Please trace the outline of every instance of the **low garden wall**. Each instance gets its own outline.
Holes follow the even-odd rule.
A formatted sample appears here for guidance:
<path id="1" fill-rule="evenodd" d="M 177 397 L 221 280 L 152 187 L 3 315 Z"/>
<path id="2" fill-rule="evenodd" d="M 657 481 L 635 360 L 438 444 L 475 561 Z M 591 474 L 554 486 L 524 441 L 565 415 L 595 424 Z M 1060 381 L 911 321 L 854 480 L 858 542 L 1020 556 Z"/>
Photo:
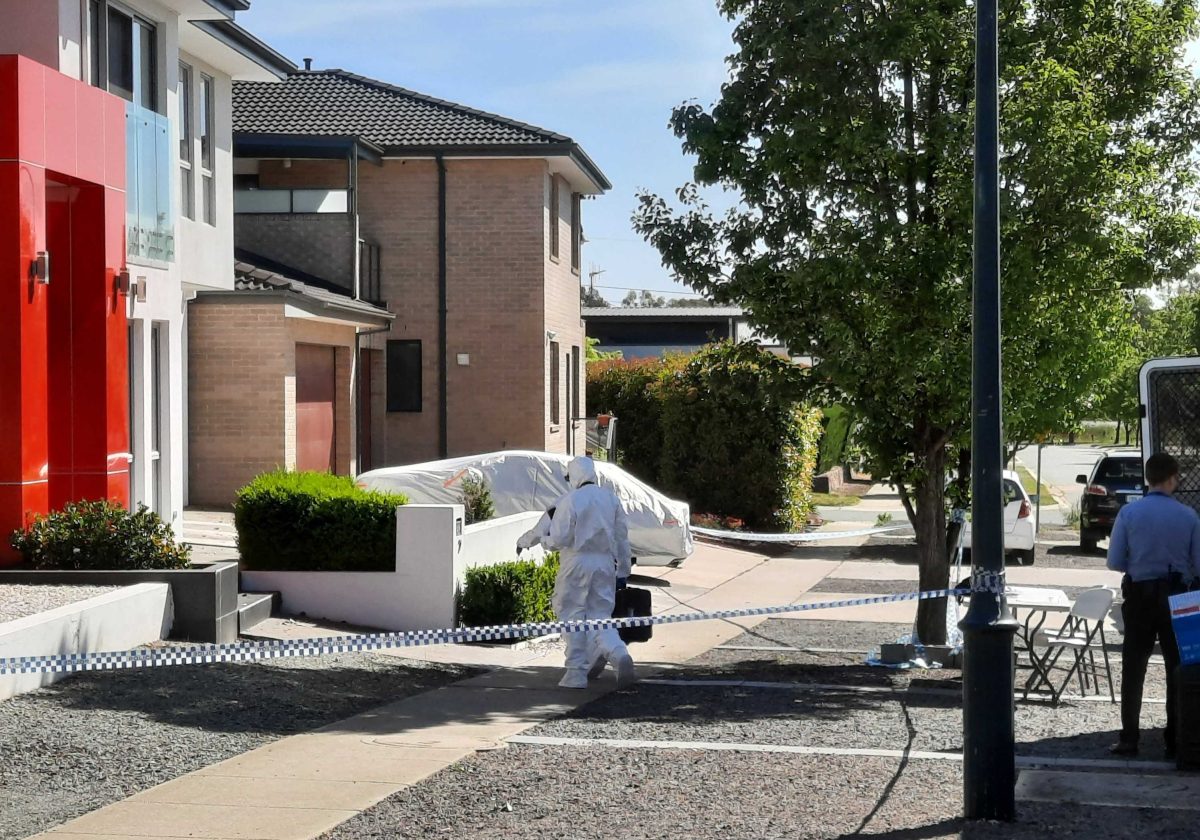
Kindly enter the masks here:
<path id="1" fill-rule="evenodd" d="M 405 504 L 396 508 L 396 538 L 395 569 L 390 571 L 243 571 L 240 578 L 242 591 L 279 591 L 282 597 L 282 612 L 396 631 L 454 627 L 456 620 L 456 598 L 467 568 L 514 560 L 517 538 L 536 523 L 541 513 L 525 513 L 466 526 L 462 505 L 427 505 Z"/>
<path id="2" fill-rule="evenodd" d="M 105 651 L 122 651 L 167 637 L 171 629 L 173 613 L 169 585 L 165 583 L 140 583 L 65 606 L 0 624 L 0 658 L 51 655 L 65 655 Z M 62 673 L 0 675 L 0 700 L 48 685 L 69 675 Z"/>

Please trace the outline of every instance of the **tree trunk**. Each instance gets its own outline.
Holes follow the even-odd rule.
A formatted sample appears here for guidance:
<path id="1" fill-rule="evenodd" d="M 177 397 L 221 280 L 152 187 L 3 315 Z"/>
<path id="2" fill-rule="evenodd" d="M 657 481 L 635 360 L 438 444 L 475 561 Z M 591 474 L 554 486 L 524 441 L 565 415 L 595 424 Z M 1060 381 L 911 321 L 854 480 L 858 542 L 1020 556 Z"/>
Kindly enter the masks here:
<path id="1" fill-rule="evenodd" d="M 1113 446 L 1120 444 L 1121 438 L 1121 429 L 1122 421 L 1119 419 L 1117 419 L 1115 434 Z M 1126 442 L 1128 442 L 1128 431 L 1126 437 Z"/>
<path id="2" fill-rule="evenodd" d="M 913 488 L 915 507 L 912 516 L 917 542 L 920 590 L 924 591 L 949 588 L 949 561 L 946 544 L 947 528 L 944 500 L 945 492 L 946 456 L 945 447 L 939 447 L 926 455 L 922 479 Z M 946 599 L 941 598 L 918 601 L 916 633 L 919 640 L 926 645 L 941 645 L 946 643 Z"/>

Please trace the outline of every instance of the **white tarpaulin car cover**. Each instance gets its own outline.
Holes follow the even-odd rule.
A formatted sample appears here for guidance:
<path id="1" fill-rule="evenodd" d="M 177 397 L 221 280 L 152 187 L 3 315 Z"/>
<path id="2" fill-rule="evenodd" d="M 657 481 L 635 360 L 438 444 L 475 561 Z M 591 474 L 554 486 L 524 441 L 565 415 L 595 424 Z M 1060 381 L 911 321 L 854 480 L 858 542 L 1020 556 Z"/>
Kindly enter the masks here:
<path id="1" fill-rule="evenodd" d="M 357 482 L 365 488 L 404 493 L 411 502 L 421 504 L 452 504 L 461 502 L 461 479 L 472 474 L 483 479 L 490 490 L 498 516 L 548 510 L 569 490 L 566 474 L 570 456 L 530 451 L 503 451 L 407 466 L 376 469 L 360 475 Z M 600 485 L 616 491 L 628 518 L 630 544 L 634 556 L 640 565 L 664 565 L 688 557 L 693 550 L 688 504 L 668 498 L 615 465 L 597 460 L 596 465 Z"/>

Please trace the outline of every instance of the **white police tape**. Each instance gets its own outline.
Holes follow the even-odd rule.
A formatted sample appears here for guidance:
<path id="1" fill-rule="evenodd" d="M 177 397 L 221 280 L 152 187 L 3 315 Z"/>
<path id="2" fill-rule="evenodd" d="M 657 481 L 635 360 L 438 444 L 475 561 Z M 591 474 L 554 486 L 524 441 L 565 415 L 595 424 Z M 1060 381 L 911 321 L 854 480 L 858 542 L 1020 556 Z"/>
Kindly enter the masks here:
<path id="1" fill-rule="evenodd" d="M 913 600 L 925 600 L 964 595 L 974 592 L 996 594 L 1004 591 L 1003 575 L 987 572 L 973 576 L 971 589 L 947 589 L 864 597 L 834 601 L 653 616 L 535 623 L 365 634 L 357 636 L 151 648 L 118 651 L 0 658 L 0 675 L 58 673 L 236 662 L 368 651 L 439 644 L 490 641 L 561 633 L 762 616 Z"/>
<path id="2" fill-rule="evenodd" d="M 910 524 L 891 525 L 843 531 L 776 533 L 747 532 L 720 530 L 694 526 L 690 529 L 693 534 L 705 537 L 750 542 L 782 543 L 828 541 L 879 534 L 913 528 Z"/>

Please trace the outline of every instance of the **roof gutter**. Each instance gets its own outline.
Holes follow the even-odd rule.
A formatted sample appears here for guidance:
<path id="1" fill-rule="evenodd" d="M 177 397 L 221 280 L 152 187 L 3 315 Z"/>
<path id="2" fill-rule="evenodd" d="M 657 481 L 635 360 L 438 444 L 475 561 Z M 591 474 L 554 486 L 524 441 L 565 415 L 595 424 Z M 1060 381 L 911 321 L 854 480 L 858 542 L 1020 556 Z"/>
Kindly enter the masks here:
<path id="1" fill-rule="evenodd" d="M 342 321 L 355 323 L 356 327 L 370 327 L 379 326 L 383 329 L 389 329 L 391 322 L 396 318 L 395 314 L 372 306 L 370 310 L 352 306 L 345 306 L 323 301 L 315 300 L 296 291 L 287 289 L 223 290 L 200 291 L 195 296 L 195 301 L 200 303 L 211 302 L 245 302 L 247 298 L 275 300 L 292 305 L 317 317 L 324 317 Z"/>
<path id="2" fill-rule="evenodd" d="M 439 423 L 439 456 L 444 459 L 448 457 L 448 345 L 447 327 L 448 319 L 446 201 L 446 167 L 443 155 L 439 153 L 435 157 L 438 174 L 438 204 L 437 215 L 438 237 L 438 292 L 439 296 L 438 329 Z"/>
<path id="3" fill-rule="evenodd" d="M 542 143 L 484 144 L 444 146 L 412 145 L 384 147 L 384 158 L 452 158 L 456 157 L 477 158 L 533 158 L 565 157 L 570 159 L 593 183 L 600 192 L 612 190 L 612 184 L 598 167 L 576 142 L 564 142 Z"/>
<path id="4" fill-rule="evenodd" d="M 297 65 L 277 51 L 231 20 L 219 19 L 217 20 L 192 20 L 192 24 L 213 38 L 281 79 L 297 71 Z"/>

